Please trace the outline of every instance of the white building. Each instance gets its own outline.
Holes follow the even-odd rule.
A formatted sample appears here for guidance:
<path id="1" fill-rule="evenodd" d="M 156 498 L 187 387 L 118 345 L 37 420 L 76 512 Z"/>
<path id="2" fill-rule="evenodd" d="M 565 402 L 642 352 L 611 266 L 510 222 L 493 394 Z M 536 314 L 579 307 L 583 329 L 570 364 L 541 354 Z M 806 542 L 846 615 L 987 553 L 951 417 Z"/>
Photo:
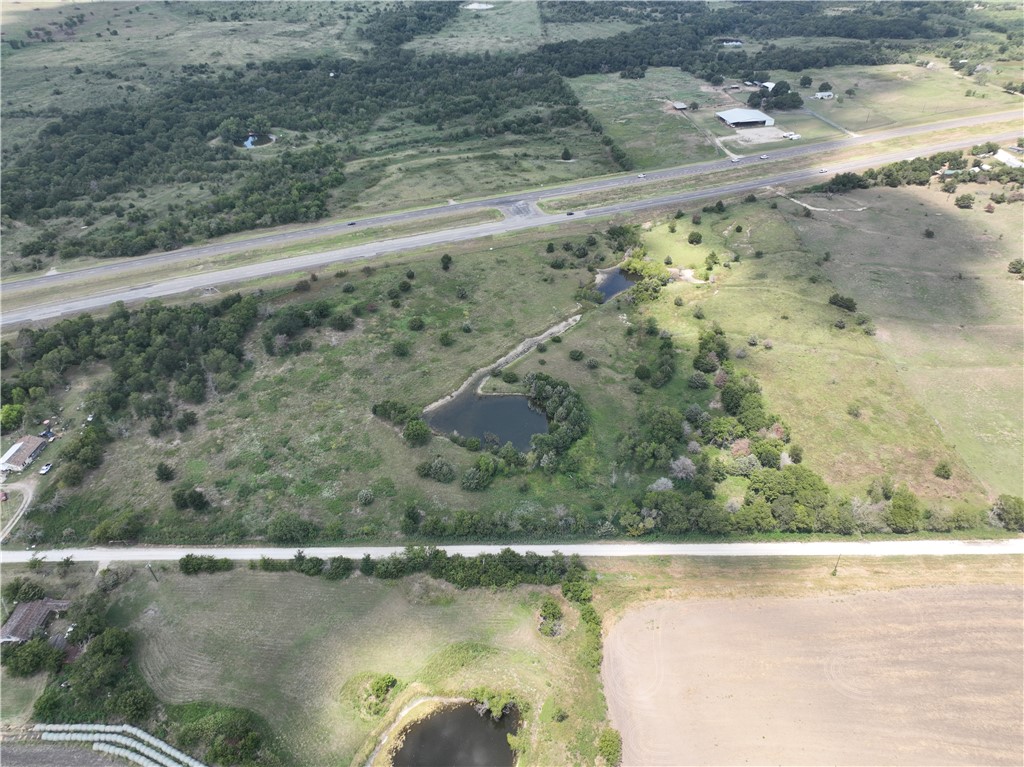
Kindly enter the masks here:
<path id="1" fill-rule="evenodd" d="M 12 445 L 0 460 L 0 471 L 8 471 L 21 472 L 34 460 L 47 444 L 47 440 L 39 437 L 31 436 L 22 436 L 19 441 Z"/>
<path id="2" fill-rule="evenodd" d="M 715 113 L 717 117 L 731 127 L 765 127 L 774 126 L 775 120 L 771 117 L 758 110 L 737 108 Z"/>
<path id="3" fill-rule="evenodd" d="M 834 98 L 834 93 L 831 91 L 825 91 L 823 92 L 818 92 L 814 94 L 813 98 L 820 100 L 830 100 Z"/>

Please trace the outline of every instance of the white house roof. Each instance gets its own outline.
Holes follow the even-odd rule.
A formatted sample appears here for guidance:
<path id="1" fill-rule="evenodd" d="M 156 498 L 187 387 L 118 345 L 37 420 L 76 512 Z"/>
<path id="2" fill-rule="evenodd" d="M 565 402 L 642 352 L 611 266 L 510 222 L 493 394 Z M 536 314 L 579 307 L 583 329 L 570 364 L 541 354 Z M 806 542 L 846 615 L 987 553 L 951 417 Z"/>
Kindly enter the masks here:
<path id="1" fill-rule="evenodd" d="M 8 463 L 11 458 L 16 454 L 23 444 L 19 441 L 11 446 L 5 454 L 0 459 L 0 463 Z"/>
<path id="2" fill-rule="evenodd" d="M 771 91 L 773 90 L 776 84 L 777 83 L 771 82 L 766 82 L 768 81 L 761 83 L 761 87 L 763 87 Z"/>
<path id="3" fill-rule="evenodd" d="M 673 103 L 673 107 L 678 110 L 684 110 L 688 108 L 687 104 L 684 102 L 677 101 Z"/>
<path id="4" fill-rule="evenodd" d="M 730 124 L 754 122 L 763 122 L 767 125 L 773 125 L 775 120 L 759 110 L 736 108 L 716 113 L 716 117 Z"/>

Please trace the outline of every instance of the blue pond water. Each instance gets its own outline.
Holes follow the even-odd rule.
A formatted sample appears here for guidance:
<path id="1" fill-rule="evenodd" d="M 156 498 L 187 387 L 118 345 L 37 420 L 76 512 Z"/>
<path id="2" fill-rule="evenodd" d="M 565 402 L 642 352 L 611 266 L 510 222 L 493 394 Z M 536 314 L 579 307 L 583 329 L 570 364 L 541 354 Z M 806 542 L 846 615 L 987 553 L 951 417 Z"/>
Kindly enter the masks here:
<path id="1" fill-rule="evenodd" d="M 488 714 L 480 715 L 470 703 L 442 709 L 429 717 L 413 724 L 405 731 L 403 744 L 394 757 L 392 767 L 513 767 L 514 756 L 505 736 L 516 732 L 519 722 L 518 714 L 514 710 L 506 713 L 497 723 Z"/>
<path id="2" fill-rule="evenodd" d="M 530 439 L 533 434 L 549 432 L 545 415 L 530 408 L 526 397 L 517 395 L 478 396 L 470 389 L 424 417 L 432 428 L 445 433 L 455 432 L 464 437 L 477 437 L 483 440 L 490 434 L 496 435 L 501 446 L 510 441 L 520 451 L 530 450 Z"/>
<path id="3" fill-rule="evenodd" d="M 616 269 L 607 276 L 597 288 L 606 301 L 607 300 L 623 292 L 636 284 L 636 280 L 624 273 L 620 270 Z"/>

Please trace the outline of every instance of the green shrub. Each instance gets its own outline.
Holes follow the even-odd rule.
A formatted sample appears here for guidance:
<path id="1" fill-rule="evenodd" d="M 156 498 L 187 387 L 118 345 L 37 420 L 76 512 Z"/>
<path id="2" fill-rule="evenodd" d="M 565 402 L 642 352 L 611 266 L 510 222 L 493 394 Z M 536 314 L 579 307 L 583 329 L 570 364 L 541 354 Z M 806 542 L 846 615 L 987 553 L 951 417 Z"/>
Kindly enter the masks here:
<path id="1" fill-rule="evenodd" d="M 1004 494 L 999 496 L 993 507 L 993 511 L 996 517 L 1006 529 L 1024 532 L 1024 498 Z"/>
<path id="2" fill-rule="evenodd" d="M 410 445 L 417 446 L 421 446 L 426 444 L 430 441 L 432 434 L 430 428 L 422 418 L 413 418 L 407 422 L 403 431 L 403 437 Z"/>
<path id="3" fill-rule="evenodd" d="M 687 239 L 688 243 L 692 245 L 697 245 L 702 243 L 703 237 L 701 232 L 695 231 L 691 231 Z"/>
<path id="4" fill-rule="evenodd" d="M 161 482 L 167 482 L 172 481 L 175 477 L 174 469 L 166 463 L 161 462 L 156 466 L 155 473 L 156 479 Z"/>
<path id="5" fill-rule="evenodd" d="M 425 324 L 424 320 L 420 317 L 417 316 L 410 319 L 408 323 L 409 329 L 413 331 L 420 331 L 425 328 Z"/>
<path id="6" fill-rule="evenodd" d="M 229 558 L 218 558 L 208 555 L 203 555 L 187 554 L 179 560 L 179 568 L 181 572 L 188 575 L 202 573 L 212 573 L 233 570 L 234 564 Z"/>
<path id="7" fill-rule="evenodd" d="M 952 470 L 948 461 L 944 460 L 937 464 L 934 470 L 934 476 L 947 480 L 952 477 Z"/>
<path id="8" fill-rule="evenodd" d="M 605 727 L 601 732 L 598 738 L 598 752 L 608 767 L 617 767 L 621 763 L 622 755 L 622 739 L 620 733 L 616 730 L 610 727 Z"/>
<path id="9" fill-rule="evenodd" d="M 574 349 L 569 352 L 569 356 L 571 360 L 575 361 L 579 361 L 583 359 L 585 355 L 583 351 L 579 349 Z"/>

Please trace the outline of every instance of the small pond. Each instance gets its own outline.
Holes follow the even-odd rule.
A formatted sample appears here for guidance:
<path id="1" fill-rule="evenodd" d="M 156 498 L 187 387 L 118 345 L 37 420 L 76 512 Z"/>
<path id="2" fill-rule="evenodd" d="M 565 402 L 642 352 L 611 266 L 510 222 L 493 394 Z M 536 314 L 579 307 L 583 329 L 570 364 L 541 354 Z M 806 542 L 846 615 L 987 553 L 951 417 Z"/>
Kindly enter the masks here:
<path id="1" fill-rule="evenodd" d="M 624 291 L 635 285 L 637 281 L 619 269 L 617 269 L 608 274 L 596 289 L 603 297 L 606 301 Z"/>
<path id="2" fill-rule="evenodd" d="M 519 450 L 524 452 L 530 450 L 530 440 L 533 434 L 549 432 L 545 415 L 531 408 L 526 397 L 519 395 L 499 395 L 479 396 L 471 386 L 467 391 L 460 394 L 441 407 L 425 415 L 425 419 L 432 428 L 448 434 L 455 432 L 464 437 L 477 437 L 483 441 L 490 434 L 496 435 L 501 446 L 510 441 Z"/>
<path id="3" fill-rule="evenodd" d="M 520 718 L 514 707 L 497 722 L 487 713 L 479 714 L 473 704 L 466 703 L 443 708 L 426 718 L 411 725 L 405 730 L 403 743 L 393 758 L 393 767 L 512 767 L 515 758 L 505 736 L 516 733 Z"/>
<path id="4" fill-rule="evenodd" d="M 250 134 L 246 139 L 233 142 L 234 146 L 241 148 L 251 148 L 265 146 L 273 143 L 273 138 L 268 134 Z"/>

